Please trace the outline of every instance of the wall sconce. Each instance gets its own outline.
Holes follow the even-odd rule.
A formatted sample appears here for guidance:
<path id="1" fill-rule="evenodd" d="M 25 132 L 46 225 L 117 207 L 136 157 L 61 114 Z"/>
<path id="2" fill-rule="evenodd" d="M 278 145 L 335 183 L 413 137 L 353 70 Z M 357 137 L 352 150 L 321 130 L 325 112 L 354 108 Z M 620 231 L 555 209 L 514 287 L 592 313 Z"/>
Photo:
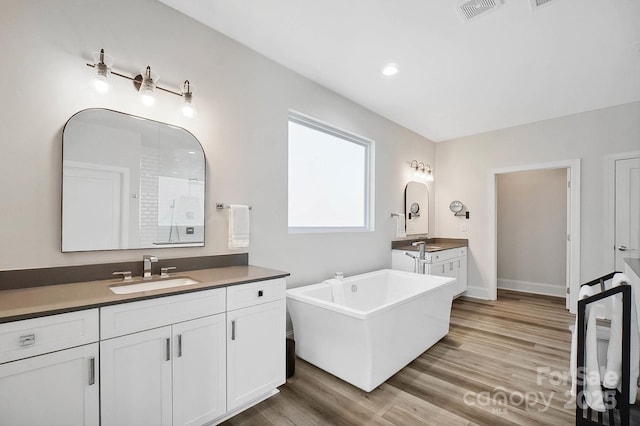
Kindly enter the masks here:
<path id="1" fill-rule="evenodd" d="M 142 102 L 147 106 L 153 106 L 155 103 L 155 95 L 156 89 L 179 96 L 183 98 L 182 112 L 185 117 L 191 118 L 196 116 L 195 106 L 193 102 L 193 85 L 190 84 L 189 80 L 185 80 L 181 92 L 178 92 L 158 86 L 159 75 L 151 71 L 151 67 L 147 66 L 141 73 L 133 78 L 112 70 L 113 59 L 104 53 L 104 48 L 93 54 L 94 60 L 94 64 L 85 64 L 97 70 L 94 79 L 94 87 L 98 93 L 105 94 L 110 91 L 110 75 L 114 75 L 132 81 L 136 91 L 140 94 Z"/>
<path id="2" fill-rule="evenodd" d="M 428 182 L 434 181 L 434 179 L 431 166 L 422 162 L 419 162 L 415 160 L 411 160 L 410 167 L 414 169 L 414 175 L 416 179 Z"/>

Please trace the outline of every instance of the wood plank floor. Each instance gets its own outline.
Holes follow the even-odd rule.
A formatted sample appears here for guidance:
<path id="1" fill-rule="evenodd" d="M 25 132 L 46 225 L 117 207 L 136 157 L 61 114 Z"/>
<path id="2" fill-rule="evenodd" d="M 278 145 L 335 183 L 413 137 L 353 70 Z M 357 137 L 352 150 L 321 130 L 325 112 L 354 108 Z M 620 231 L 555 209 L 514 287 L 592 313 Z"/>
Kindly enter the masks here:
<path id="1" fill-rule="evenodd" d="M 500 290 L 498 301 L 483 301 L 462 297 L 453 302 L 450 331 L 447 336 L 371 393 L 366 393 L 299 359 L 296 363 L 296 374 L 279 389 L 281 393 L 227 421 L 223 425 L 435 425 L 575 425 L 573 405 L 568 398 L 569 380 L 570 336 L 569 328 L 575 317 L 565 309 L 563 299 Z"/>

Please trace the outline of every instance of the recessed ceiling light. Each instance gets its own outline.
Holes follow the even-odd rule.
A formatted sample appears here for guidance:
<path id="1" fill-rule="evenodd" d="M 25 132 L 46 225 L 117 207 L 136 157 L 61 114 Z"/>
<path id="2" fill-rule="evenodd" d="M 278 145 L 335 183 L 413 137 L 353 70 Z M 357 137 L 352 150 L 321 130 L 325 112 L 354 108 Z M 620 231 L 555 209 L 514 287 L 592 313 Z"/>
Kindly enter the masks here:
<path id="1" fill-rule="evenodd" d="M 382 72 L 383 76 L 389 77 L 393 76 L 397 74 L 399 70 L 397 64 L 393 63 L 388 63 L 390 64 L 385 65 L 381 72 Z"/>

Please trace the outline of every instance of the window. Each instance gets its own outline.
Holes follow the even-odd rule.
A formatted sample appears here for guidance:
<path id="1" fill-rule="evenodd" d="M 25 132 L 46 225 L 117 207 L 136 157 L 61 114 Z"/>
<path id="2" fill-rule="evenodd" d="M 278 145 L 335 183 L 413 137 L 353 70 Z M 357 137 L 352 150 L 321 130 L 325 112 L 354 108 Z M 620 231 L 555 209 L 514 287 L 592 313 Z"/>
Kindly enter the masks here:
<path id="1" fill-rule="evenodd" d="M 290 112 L 288 126 L 288 220 L 289 232 L 329 232 L 352 231 L 373 231 L 373 141 L 335 128 L 298 113 Z"/>

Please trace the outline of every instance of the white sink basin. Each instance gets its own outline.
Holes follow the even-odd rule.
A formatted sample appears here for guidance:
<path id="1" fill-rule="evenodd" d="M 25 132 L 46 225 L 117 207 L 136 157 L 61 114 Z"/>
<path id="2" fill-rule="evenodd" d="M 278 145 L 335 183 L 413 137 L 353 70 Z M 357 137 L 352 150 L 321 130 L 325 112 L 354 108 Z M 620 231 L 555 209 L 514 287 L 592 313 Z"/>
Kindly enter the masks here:
<path id="1" fill-rule="evenodd" d="M 442 247 L 433 245 L 427 245 L 426 244 L 425 249 L 430 250 L 437 250 L 442 249 Z"/>
<path id="2" fill-rule="evenodd" d="M 163 279 L 155 281 L 137 281 L 131 284 L 125 283 L 113 285 L 109 287 L 114 294 L 126 294 L 154 290 L 170 288 L 190 285 L 199 283 L 198 281 L 185 277 L 181 277 L 179 278 Z"/>

